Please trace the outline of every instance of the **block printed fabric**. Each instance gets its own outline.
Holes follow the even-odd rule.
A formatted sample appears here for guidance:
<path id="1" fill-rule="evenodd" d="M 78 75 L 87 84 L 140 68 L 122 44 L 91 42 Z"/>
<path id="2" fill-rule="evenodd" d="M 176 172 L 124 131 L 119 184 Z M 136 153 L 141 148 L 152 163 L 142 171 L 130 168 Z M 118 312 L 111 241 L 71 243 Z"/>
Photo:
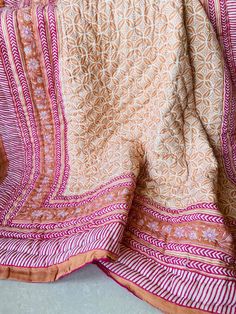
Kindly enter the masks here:
<path id="1" fill-rule="evenodd" d="M 236 314 L 236 0 L 118 0 L 0 0 L 0 278 L 36 282 L 53 281 L 93 261 L 114 279 L 139 297 L 167 313 L 205 313 Z"/>

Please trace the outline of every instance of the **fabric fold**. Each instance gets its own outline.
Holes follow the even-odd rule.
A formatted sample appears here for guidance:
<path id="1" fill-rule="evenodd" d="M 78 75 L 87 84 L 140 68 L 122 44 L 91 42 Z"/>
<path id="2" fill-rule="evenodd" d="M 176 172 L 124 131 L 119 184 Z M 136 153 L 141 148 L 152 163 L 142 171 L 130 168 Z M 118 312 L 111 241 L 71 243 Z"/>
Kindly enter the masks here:
<path id="1" fill-rule="evenodd" d="M 95 263 L 108 275 L 139 297 L 167 313 L 218 313 L 233 314 L 236 310 L 235 232 L 236 228 L 235 167 L 235 54 L 233 1 L 216 1 L 180 0 L 176 1 L 132 0 L 95 0 L 21 1 L 5 1 L 0 10 L 0 265 L 0 278 L 36 282 L 54 281 L 89 263 Z"/>

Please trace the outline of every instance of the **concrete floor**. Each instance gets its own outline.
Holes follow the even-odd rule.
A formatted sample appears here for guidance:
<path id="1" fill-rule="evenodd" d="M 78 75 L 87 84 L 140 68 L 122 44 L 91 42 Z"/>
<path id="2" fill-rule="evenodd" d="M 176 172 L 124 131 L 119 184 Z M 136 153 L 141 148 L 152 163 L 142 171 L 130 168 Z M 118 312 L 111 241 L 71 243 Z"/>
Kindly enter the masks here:
<path id="1" fill-rule="evenodd" d="M 121 287 L 94 265 L 89 265 L 54 283 L 25 283 L 13 281 L 6 281 L 0 280 L 0 314 L 155 314 L 160 314 L 162 313 L 145 302 L 139 299 L 125 289 Z"/>

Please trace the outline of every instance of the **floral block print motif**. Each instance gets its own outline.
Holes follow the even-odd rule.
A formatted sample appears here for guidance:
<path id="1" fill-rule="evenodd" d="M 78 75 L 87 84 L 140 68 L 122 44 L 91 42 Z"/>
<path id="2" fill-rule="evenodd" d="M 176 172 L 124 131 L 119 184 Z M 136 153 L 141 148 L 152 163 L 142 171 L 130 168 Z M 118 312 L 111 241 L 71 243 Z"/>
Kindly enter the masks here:
<path id="1" fill-rule="evenodd" d="M 235 37 L 236 3 L 231 0 L 212 1 L 208 0 L 74 0 L 43 1 L 33 0 L 0 0 L 0 224 L 0 278 L 39 282 L 53 281 L 93 261 L 107 274 L 144 300 L 168 313 L 205 313 L 234 314 L 236 310 L 236 161 L 235 139 L 236 125 L 236 42 Z"/>

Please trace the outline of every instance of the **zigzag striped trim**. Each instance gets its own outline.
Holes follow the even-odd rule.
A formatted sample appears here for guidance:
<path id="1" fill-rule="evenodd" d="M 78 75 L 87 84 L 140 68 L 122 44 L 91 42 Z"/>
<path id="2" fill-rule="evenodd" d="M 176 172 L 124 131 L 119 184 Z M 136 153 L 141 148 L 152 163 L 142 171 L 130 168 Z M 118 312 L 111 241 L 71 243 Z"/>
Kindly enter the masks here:
<path id="1" fill-rule="evenodd" d="M 0 238 L 0 245 L 1 249 L 0 254 L 0 266 L 28 267 L 33 268 L 47 267 L 65 262 L 70 258 L 79 254 L 88 252 L 94 250 L 106 250 L 118 256 L 120 243 L 123 235 L 124 225 L 117 222 L 113 222 L 106 225 L 102 225 L 93 229 L 81 232 L 56 239 L 50 239 L 44 240 L 39 237 L 39 239 L 19 239 L 13 238 L 9 239 L 5 238 Z"/>
<path id="2" fill-rule="evenodd" d="M 160 298 L 164 301 L 172 302 L 175 306 L 173 310 L 177 310 L 176 306 L 183 306 L 182 313 L 193 313 L 189 310 L 203 311 L 211 313 L 226 314 L 234 314 L 236 310 L 235 285 L 235 281 L 228 280 L 211 277 L 203 274 L 192 272 L 187 269 L 172 268 L 167 266 L 163 267 L 163 265 L 137 251 L 134 251 L 122 245 L 119 259 L 115 263 L 107 262 L 101 262 L 98 264 L 104 266 L 109 275 L 114 276 L 116 280 L 126 286 L 135 293 L 140 288 L 139 296 L 152 304 L 155 304 L 155 297 Z"/>

